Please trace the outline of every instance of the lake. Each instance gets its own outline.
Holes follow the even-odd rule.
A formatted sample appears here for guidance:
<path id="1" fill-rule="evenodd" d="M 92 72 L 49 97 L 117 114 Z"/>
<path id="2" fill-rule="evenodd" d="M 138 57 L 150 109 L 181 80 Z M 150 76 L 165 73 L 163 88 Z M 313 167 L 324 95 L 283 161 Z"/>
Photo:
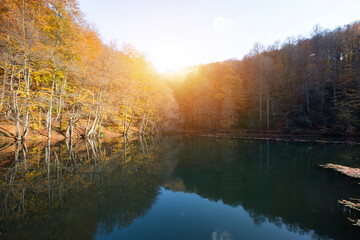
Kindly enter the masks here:
<path id="1" fill-rule="evenodd" d="M 48 142 L 6 145 L 1 146 L 0 157 L 0 239 L 203 239 L 214 240 L 247 239 L 360 239 L 360 227 L 353 226 L 349 219 L 359 219 L 360 214 L 342 205 L 337 201 L 359 198 L 360 188 L 359 180 L 349 178 L 334 171 L 321 168 L 318 164 L 335 163 L 353 167 L 360 167 L 360 147 L 348 145 L 245 140 L 237 139 L 185 136 L 153 136 L 145 138 L 77 141 L 52 144 Z"/>

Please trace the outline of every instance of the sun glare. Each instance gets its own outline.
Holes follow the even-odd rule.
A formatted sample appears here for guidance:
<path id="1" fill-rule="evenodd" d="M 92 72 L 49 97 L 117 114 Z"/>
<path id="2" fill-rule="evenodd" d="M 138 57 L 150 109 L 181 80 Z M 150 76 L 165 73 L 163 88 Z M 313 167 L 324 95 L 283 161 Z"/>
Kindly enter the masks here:
<path id="1" fill-rule="evenodd" d="M 158 51 L 154 55 L 150 56 L 153 64 L 155 68 L 158 73 L 175 72 L 181 71 L 191 65 L 194 60 L 194 59 L 190 54 L 185 52 L 186 51 L 167 51 L 167 48 L 166 50 Z"/>
<path id="2" fill-rule="evenodd" d="M 175 72 L 180 71 L 188 66 L 187 62 L 185 59 L 175 58 L 160 57 L 156 59 L 154 59 L 154 64 L 155 68 L 158 73 L 173 72 Z"/>

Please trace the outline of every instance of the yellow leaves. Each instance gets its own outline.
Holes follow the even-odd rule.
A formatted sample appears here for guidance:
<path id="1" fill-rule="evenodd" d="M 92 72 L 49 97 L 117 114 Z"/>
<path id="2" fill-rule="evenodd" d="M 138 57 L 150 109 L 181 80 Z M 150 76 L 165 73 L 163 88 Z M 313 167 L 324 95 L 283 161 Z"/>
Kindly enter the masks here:
<path id="1" fill-rule="evenodd" d="M 42 68 L 40 69 L 32 72 L 32 78 L 33 82 L 37 85 L 42 85 L 42 83 L 46 78 L 50 79 L 51 77 L 50 72 L 45 69 L 46 68 Z"/>
<path id="2" fill-rule="evenodd" d="M 166 87 L 145 56 L 130 45 L 126 45 L 120 50 L 113 44 L 106 45 L 102 43 L 98 33 L 87 24 L 82 18 L 75 0 L 55 0 L 49 1 L 35 0 L 31 1 L 5 0 L 7 8 L 0 17 L 0 42 L 6 45 L 6 53 L 9 57 L 5 60 L 1 59 L 0 65 L 8 71 L 15 65 L 16 74 L 14 84 L 15 91 L 20 87 L 18 97 L 20 105 L 21 119 L 24 115 L 24 109 L 28 109 L 26 98 L 26 86 L 24 76 L 27 69 L 31 68 L 30 87 L 30 127 L 35 128 L 40 127 L 41 123 L 39 115 L 39 109 L 47 110 L 50 102 L 54 70 L 55 67 L 55 93 L 53 97 L 57 110 L 61 102 L 63 109 L 58 111 L 64 114 L 66 108 L 70 108 L 76 103 L 82 106 L 79 115 L 84 116 L 97 109 L 101 105 L 101 113 L 106 117 L 111 114 L 113 109 L 118 109 L 121 102 L 124 98 L 139 99 L 138 109 L 141 115 L 145 108 L 145 99 L 149 99 L 147 109 L 152 115 L 171 97 L 170 90 Z M 121 119 L 123 109 L 114 118 Z M 67 82 L 65 88 L 61 90 L 65 78 Z M 140 118 L 136 111 L 135 118 Z M 22 17 L 25 12 L 26 18 Z"/>
<path id="3" fill-rule="evenodd" d="M 41 172 L 33 171 L 28 171 L 26 174 L 26 181 L 31 182 L 35 179 L 43 175 L 42 174 Z"/>

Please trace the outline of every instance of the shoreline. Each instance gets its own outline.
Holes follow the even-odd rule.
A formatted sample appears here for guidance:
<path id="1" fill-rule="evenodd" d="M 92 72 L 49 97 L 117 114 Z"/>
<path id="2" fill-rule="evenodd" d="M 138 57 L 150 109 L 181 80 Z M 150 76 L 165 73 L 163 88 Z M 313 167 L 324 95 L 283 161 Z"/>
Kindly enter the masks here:
<path id="1" fill-rule="evenodd" d="M 305 134 L 293 133 L 271 132 L 248 132 L 243 130 L 225 131 L 211 132 L 207 131 L 195 131 L 194 130 L 190 131 L 166 132 L 162 133 L 164 135 L 173 135 L 180 134 L 178 135 L 198 136 L 205 137 L 226 138 L 237 139 L 260 140 L 282 141 L 287 142 L 300 142 L 307 143 L 309 142 L 318 143 L 343 144 L 356 145 L 360 146 L 360 138 L 356 136 L 336 136 L 322 135 L 318 133 L 313 132 Z"/>
<path id="2" fill-rule="evenodd" d="M 233 130 L 206 131 L 202 130 L 190 129 L 192 130 L 176 130 L 159 132 L 158 135 L 176 135 L 197 136 L 204 137 L 227 138 L 235 139 L 258 140 L 285 141 L 283 142 L 301 142 L 306 143 L 310 142 L 317 143 L 342 144 L 356 145 L 360 146 L 360 137 L 356 135 L 347 136 L 329 135 L 320 134 L 318 131 L 312 131 L 305 133 L 287 133 L 279 131 L 263 131 Z M 16 142 L 13 134 L 11 130 L 16 127 L 10 125 L 0 126 L 0 147 Z M 26 141 L 27 143 L 36 142 L 43 142 L 48 140 L 47 135 L 38 130 L 30 130 Z M 123 133 L 109 130 L 105 127 L 102 127 L 101 136 L 96 139 L 109 139 L 123 137 Z M 51 142 L 56 142 L 65 141 L 67 137 L 55 130 L 52 130 L 52 135 Z M 73 141 L 84 139 L 81 135 L 82 129 L 80 128 L 74 128 L 74 134 Z M 132 138 L 139 135 L 137 132 L 131 132 L 128 137 Z M 151 135 L 155 133 L 148 133 L 144 135 Z"/>

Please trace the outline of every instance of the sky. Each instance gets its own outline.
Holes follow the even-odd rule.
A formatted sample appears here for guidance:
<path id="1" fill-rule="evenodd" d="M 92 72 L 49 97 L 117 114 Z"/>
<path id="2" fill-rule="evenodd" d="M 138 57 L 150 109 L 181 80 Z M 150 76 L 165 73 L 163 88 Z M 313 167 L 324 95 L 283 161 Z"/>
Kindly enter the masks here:
<path id="1" fill-rule="evenodd" d="M 360 19 L 360 0 L 248 0 L 79 0 L 79 5 L 89 23 L 93 24 L 99 32 L 102 39 L 106 44 L 114 40 L 120 45 L 126 43 L 133 45 L 137 50 L 146 55 L 158 71 L 177 70 L 188 66 L 225 60 L 233 58 L 242 59 L 257 41 L 266 46 L 273 44 L 276 41 L 284 42 L 287 38 L 300 36 L 309 37 L 316 24 L 331 30 L 338 27 Z"/>

